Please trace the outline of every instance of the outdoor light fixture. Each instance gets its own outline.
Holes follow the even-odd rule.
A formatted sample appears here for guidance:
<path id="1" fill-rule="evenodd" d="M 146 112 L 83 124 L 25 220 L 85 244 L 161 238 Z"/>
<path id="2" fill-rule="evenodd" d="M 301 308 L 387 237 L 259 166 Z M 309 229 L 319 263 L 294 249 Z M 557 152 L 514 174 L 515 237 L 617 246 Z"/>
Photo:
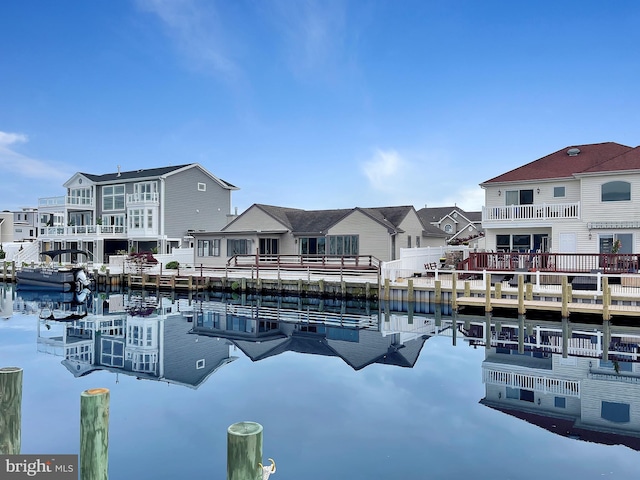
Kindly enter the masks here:
<path id="1" fill-rule="evenodd" d="M 498 190 L 498 196 L 501 196 L 501 190 Z"/>
<path id="2" fill-rule="evenodd" d="M 537 404 L 540 405 L 541 404 L 541 400 L 539 397 L 537 400 Z"/>
<path id="3" fill-rule="evenodd" d="M 593 239 L 592 238 L 592 235 L 590 231 L 588 235 L 589 240 Z"/>
<path id="4" fill-rule="evenodd" d="M 540 194 L 540 188 L 537 188 L 537 194 Z"/>

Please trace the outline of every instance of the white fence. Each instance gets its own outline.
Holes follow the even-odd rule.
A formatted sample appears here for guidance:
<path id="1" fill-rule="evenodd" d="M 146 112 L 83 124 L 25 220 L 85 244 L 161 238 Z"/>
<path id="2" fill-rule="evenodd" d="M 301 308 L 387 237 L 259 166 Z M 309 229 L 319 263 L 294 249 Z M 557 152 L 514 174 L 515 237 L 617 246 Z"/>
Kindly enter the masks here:
<path id="1" fill-rule="evenodd" d="M 463 259 L 468 258 L 469 247 L 453 246 L 446 247 L 400 248 L 400 259 L 382 263 L 381 270 L 381 281 L 388 279 L 392 280 L 410 277 L 417 273 L 421 273 L 425 271 L 425 264 L 435 264 L 441 269 L 441 259 L 446 257 L 448 252 L 463 252 Z"/>
<path id="2" fill-rule="evenodd" d="M 186 268 L 187 269 L 193 268 L 194 256 L 194 248 L 174 248 L 171 254 L 153 254 L 154 258 L 158 261 L 158 265 L 148 270 L 148 273 L 154 273 L 162 268 L 163 271 L 169 262 L 175 261 L 179 262 L 180 269 Z M 111 272 L 122 272 L 127 273 L 127 261 L 128 255 L 114 255 L 109 257 L 108 267 Z"/>

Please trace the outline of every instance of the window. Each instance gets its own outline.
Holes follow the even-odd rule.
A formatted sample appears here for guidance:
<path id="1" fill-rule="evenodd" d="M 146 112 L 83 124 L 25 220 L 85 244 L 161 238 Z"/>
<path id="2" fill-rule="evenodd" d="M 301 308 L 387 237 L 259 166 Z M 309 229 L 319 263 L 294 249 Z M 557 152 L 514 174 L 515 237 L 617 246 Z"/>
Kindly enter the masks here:
<path id="1" fill-rule="evenodd" d="M 340 235 L 336 236 L 328 236 L 329 244 L 329 255 L 358 255 L 359 249 L 359 244 L 358 246 L 359 239 L 358 235 Z"/>
<path id="2" fill-rule="evenodd" d="M 600 253 L 611 253 L 630 254 L 632 253 L 633 235 L 629 233 L 630 234 L 599 234 L 599 245 Z M 617 252 L 613 252 L 614 242 L 619 242 Z"/>
<path id="3" fill-rule="evenodd" d="M 416 236 L 415 243 L 417 248 L 420 248 L 420 236 Z"/>
<path id="4" fill-rule="evenodd" d="M 276 255 L 279 253 L 278 246 L 278 238 L 260 238 L 259 241 L 259 254 L 264 255 Z"/>
<path id="5" fill-rule="evenodd" d="M 564 197 L 566 196 L 565 187 L 563 186 L 555 186 L 553 190 L 553 194 L 554 198 L 559 198 Z"/>
<path id="6" fill-rule="evenodd" d="M 201 359 L 196 361 L 196 369 L 203 369 L 205 366 L 205 359 Z"/>
<path id="7" fill-rule="evenodd" d="M 530 235 L 513 235 L 513 249 L 522 252 L 528 252 L 531 248 L 531 242 L 530 244 L 531 239 Z"/>
<path id="8" fill-rule="evenodd" d="M 601 202 L 625 201 L 629 201 L 631 194 L 631 185 L 629 182 L 621 181 L 614 181 L 603 184 L 601 187 Z"/>
<path id="9" fill-rule="evenodd" d="M 625 403 L 621 403 L 601 401 L 601 418 L 617 423 L 626 423 L 630 421 L 630 405 Z"/>
<path id="10" fill-rule="evenodd" d="M 411 237 L 409 234 L 407 237 L 407 247 L 410 248 L 411 248 Z"/>
<path id="11" fill-rule="evenodd" d="M 566 408 L 566 398 L 564 397 L 557 397 L 557 395 L 554 399 L 554 406 L 557 408 L 562 408 L 562 409 Z"/>
<path id="12" fill-rule="evenodd" d="M 206 191 L 206 184 L 204 183 L 199 182 L 197 185 L 198 191 Z"/>
<path id="13" fill-rule="evenodd" d="M 444 227 L 444 231 L 449 234 L 453 232 L 453 228 L 451 224 L 446 224 Z"/>
<path id="14" fill-rule="evenodd" d="M 120 210 L 124 209 L 125 205 L 125 189 L 124 185 L 115 185 L 113 186 L 107 186 L 103 187 L 102 192 L 102 198 L 103 210 Z"/>
<path id="15" fill-rule="evenodd" d="M 510 251 L 511 249 L 511 236 L 509 235 L 496 235 L 496 247 L 497 251 Z"/>
<path id="16" fill-rule="evenodd" d="M 91 205 L 92 201 L 90 188 L 78 188 L 74 189 L 70 189 L 68 199 L 69 203 L 73 205 Z"/>
<path id="17" fill-rule="evenodd" d="M 227 256 L 230 257 L 234 255 L 245 254 L 249 253 L 249 247 L 248 245 L 249 241 L 245 239 L 227 239 Z"/>
<path id="18" fill-rule="evenodd" d="M 157 200 L 157 186 L 156 182 L 146 182 L 142 183 L 137 183 L 133 185 L 133 189 L 134 197 L 137 201 L 142 202 L 146 202 L 153 201 Z"/>
<path id="19" fill-rule="evenodd" d="M 300 243 L 300 254 L 305 255 L 324 255 L 326 252 L 326 239 L 323 237 L 301 237 L 299 241 Z"/>
<path id="20" fill-rule="evenodd" d="M 197 254 L 199 257 L 214 256 L 220 256 L 220 239 L 213 239 L 209 240 L 197 240 Z"/>
<path id="21" fill-rule="evenodd" d="M 528 205 L 533 204 L 533 189 L 529 190 L 513 190 L 505 192 L 505 205 Z"/>

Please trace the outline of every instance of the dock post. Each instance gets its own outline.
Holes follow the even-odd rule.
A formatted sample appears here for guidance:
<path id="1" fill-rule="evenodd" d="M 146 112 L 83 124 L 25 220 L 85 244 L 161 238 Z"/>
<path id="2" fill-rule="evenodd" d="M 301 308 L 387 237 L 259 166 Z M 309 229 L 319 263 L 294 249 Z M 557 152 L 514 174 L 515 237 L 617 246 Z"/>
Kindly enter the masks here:
<path id="1" fill-rule="evenodd" d="M 454 312 L 452 312 L 452 346 L 456 346 L 457 338 L 457 314 L 454 310 Z"/>
<path id="2" fill-rule="evenodd" d="M 568 318 L 563 316 L 562 319 L 562 358 L 568 358 L 569 333 L 569 329 Z"/>
<path id="3" fill-rule="evenodd" d="M 502 298 L 502 284 L 500 283 L 496 283 L 494 287 L 494 296 L 497 300 L 498 299 Z"/>
<path id="4" fill-rule="evenodd" d="M 254 422 L 239 422 L 228 427 L 227 434 L 227 480 L 260 480 L 262 476 L 262 471 L 260 467 L 262 460 L 263 436 L 263 426 Z"/>
<path id="5" fill-rule="evenodd" d="M 525 316 L 524 314 L 520 314 L 519 316 L 518 314 L 518 351 L 519 355 L 524 353 L 524 347 L 525 325 Z"/>
<path id="6" fill-rule="evenodd" d="M 410 326 L 414 323 L 414 316 L 415 304 L 412 300 L 408 302 L 407 311 L 407 321 Z"/>
<path id="7" fill-rule="evenodd" d="M 15 455 L 20 454 L 21 448 L 21 416 L 22 396 L 23 372 L 22 368 L 16 367 L 5 367 L 0 369 L 0 454 L 5 455 Z"/>
<path id="8" fill-rule="evenodd" d="M 518 314 L 523 315 L 526 313 L 525 305 L 524 300 L 524 276 L 522 275 L 518 275 Z"/>
<path id="9" fill-rule="evenodd" d="M 526 286 L 525 299 L 528 301 L 532 301 L 533 299 L 533 284 L 529 283 L 527 283 Z"/>
<path id="10" fill-rule="evenodd" d="M 603 309 L 603 320 L 611 320 L 610 308 L 611 300 L 611 291 L 608 282 L 608 277 L 604 276 L 603 279 L 602 289 L 603 293 L 602 297 Z"/>
<path id="11" fill-rule="evenodd" d="M 366 300 L 370 300 L 371 298 L 371 286 L 369 282 L 366 282 L 365 285 L 365 298 Z"/>
<path id="12" fill-rule="evenodd" d="M 409 278 L 408 281 L 408 288 L 407 301 L 410 302 L 414 302 L 415 298 L 414 297 L 414 284 L 413 279 Z"/>
<path id="13" fill-rule="evenodd" d="M 442 281 L 440 280 L 436 280 L 435 283 L 435 303 L 437 304 L 441 304 L 442 300 L 442 290 L 441 285 Z"/>
<path id="14" fill-rule="evenodd" d="M 602 358 L 604 361 L 608 361 L 609 352 L 609 348 L 611 341 L 610 321 L 604 319 L 603 324 L 603 331 L 602 350 L 603 348 Z"/>
<path id="15" fill-rule="evenodd" d="M 485 282 L 485 312 L 490 312 L 492 311 L 491 300 L 491 273 L 486 273 Z"/>
<path id="16" fill-rule="evenodd" d="M 562 285 L 561 289 L 562 293 L 562 302 L 561 311 L 562 309 L 561 315 L 563 319 L 567 318 L 569 316 L 568 299 L 568 282 L 567 277 L 565 274 L 562 278 Z"/>
<path id="17" fill-rule="evenodd" d="M 324 295 L 324 279 L 319 279 L 318 282 L 319 295 L 322 296 Z"/>
<path id="18" fill-rule="evenodd" d="M 485 348 L 490 350 L 491 346 L 491 340 L 492 336 L 491 331 L 491 313 L 487 312 L 485 314 Z"/>
<path id="19" fill-rule="evenodd" d="M 390 299 L 390 283 L 388 278 L 386 278 L 384 284 L 384 299 L 385 301 L 389 301 Z"/>
<path id="20" fill-rule="evenodd" d="M 471 295 L 471 288 L 470 283 L 469 281 L 465 281 L 464 284 L 464 296 L 466 297 L 470 297 Z"/>
<path id="21" fill-rule="evenodd" d="M 107 388 L 97 388 L 84 391 L 81 395 L 80 420 L 80 480 L 108 480 L 109 407 L 110 393 Z"/>
<path id="22" fill-rule="evenodd" d="M 451 298 L 451 306 L 453 311 L 457 311 L 458 306 L 457 305 L 457 273 L 454 271 L 452 274 Z"/>

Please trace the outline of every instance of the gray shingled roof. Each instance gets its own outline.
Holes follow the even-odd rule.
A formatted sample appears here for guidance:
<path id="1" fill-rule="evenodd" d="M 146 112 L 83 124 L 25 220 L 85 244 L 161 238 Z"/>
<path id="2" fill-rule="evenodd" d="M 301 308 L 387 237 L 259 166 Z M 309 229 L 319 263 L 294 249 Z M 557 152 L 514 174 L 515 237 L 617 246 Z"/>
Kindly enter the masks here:
<path id="1" fill-rule="evenodd" d="M 472 222 L 481 222 L 481 212 L 468 212 L 456 206 L 448 206 L 446 207 L 426 207 L 421 209 L 417 212 L 422 222 L 426 225 L 441 221 L 445 217 L 455 212 Z"/>
<path id="2" fill-rule="evenodd" d="M 163 167 L 109 173 L 99 175 L 82 172 L 79 173 L 94 182 L 99 183 L 106 183 L 116 181 L 159 177 L 192 165 L 197 165 L 192 163 L 193 164 L 187 164 Z M 217 179 L 230 188 L 238 188 L 233 185 L 221 179 Z"/>
<path id="3" fill-rule="evenodd" d="M 318 210 L 306 210 L 259 204 L 252 205 L 262 210 L 280 222 L 295 234 L 323 233 L 348 215 L 359 210 L 384 225 L 391 230 L 397 230 L 399 225 L 413 207 L 409 206 L 362 208 Z M 222 229 L 227 231 L 233 222 Z"/>

